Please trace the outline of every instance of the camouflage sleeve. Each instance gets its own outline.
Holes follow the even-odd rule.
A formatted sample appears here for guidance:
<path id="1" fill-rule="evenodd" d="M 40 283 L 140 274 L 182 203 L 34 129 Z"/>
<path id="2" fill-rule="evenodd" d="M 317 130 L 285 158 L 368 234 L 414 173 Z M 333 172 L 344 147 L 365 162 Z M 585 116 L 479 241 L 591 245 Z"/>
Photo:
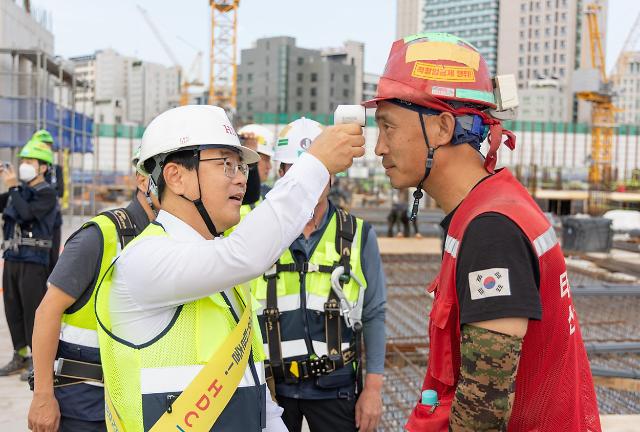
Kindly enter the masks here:
<path id="1" fill-rule="evenodd" d="M 522 338 L 496 332 L 471 325 L 463 325 L 461 337 L 461 361 L 460 376 L 451 410 L 450 421 L 450 431 L 506 431 L 515 394 L 515 381 L 522 345 Z"/>

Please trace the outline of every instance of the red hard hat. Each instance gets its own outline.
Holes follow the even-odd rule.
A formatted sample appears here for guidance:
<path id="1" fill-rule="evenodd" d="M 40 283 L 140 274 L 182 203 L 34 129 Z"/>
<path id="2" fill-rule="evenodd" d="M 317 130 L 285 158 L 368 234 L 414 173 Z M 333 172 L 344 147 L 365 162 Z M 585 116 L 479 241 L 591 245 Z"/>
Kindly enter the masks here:
<path id="1" fill-rule="evenodd" d="M 449 112 L 455 116 L 471 114 L 479 115 L 490 128 L 489 138 L 490 148 L 484 165 L 490 173 L 494 171 L 497 151 L 504 133 L 507 137 L 505 144 L 512 150 L 515 146 L 515 137 L 512 132 L 502 129 L 500 121 L 490 116 L 485 110 L 496 108 L 492 79 L 485 61 L 476 48 L 465 40 L 447 33 L 423 33 L 395 41 L 391 49 L 384 72 L 379 81 L 376 98 L 363 102 L 364 107 L 373 108 L 378 102 L 391 99 L 399 99 L 410 103 L 444 112 Z M 457 102 L 454 107 L 450 102 Z"/>

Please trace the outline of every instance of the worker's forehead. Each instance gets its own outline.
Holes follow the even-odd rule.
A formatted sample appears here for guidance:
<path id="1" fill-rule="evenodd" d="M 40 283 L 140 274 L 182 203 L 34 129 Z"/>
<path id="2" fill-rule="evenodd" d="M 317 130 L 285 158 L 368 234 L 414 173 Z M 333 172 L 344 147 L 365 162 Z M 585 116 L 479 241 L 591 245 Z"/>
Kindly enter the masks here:
<path id="1" fill-rule="evenodd" d="M 394 117 L 395 112 L 402 109 L 394 104 L 386 101 L 382 101 L 378 103 L 375 114 L 376 121 L 388 120 Z"/>

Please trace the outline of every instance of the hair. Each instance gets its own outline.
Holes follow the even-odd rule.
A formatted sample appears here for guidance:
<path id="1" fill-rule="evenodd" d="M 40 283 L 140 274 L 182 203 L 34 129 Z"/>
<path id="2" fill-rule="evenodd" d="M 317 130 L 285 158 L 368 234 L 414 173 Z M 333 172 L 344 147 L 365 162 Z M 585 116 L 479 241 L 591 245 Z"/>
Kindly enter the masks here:
<path id="1" fill-rule="evenodd" d="M 197 168 L 199 160 L 198 153 L 193 150 L 184 150 L 176 152 L 167 155 L 162 164 L 163 167 L 170 163 L 174 163 L 184 167 L 189 171 L 195 170 Z M 166 188 L 166 183 L 163 176 L 163 173 L 161 172 L 156 182 L 158 190 L 158 198 L 161 202 Z M 144 167 L 147 172 L 152 173 L 158 163 L 155 158 L 150 158 L 144 162 Z"/>

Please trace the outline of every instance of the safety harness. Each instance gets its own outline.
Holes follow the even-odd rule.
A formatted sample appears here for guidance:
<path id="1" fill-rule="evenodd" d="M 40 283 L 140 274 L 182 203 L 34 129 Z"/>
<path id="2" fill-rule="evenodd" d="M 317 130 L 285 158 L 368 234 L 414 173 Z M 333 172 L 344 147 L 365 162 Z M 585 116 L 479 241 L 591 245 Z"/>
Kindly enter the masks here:
<path id="1" fill-rule="evenodd" d="M 337 224 L 335 245 L 340 258 L 333 266 L 319 265 L 310 262 L 283 264 L 278 262 L 262 276 L 267 281 L 266 306 L 263 312 L 266 326 L 265 336 L 269 351 L 269 359 L 267 374 L 271 374 L 276 381 L 291 384 L 307 379 L 327 375 L 351 363 L 356 360 L 356 395 L 362 390 L 362 369 L 361 365 L 362 345 L 362 327 L 361 316 L 364 291 L 362 283 L 350 271 L 351 248 L 355 235 L 357 223 L 356 218 L 341 209 L 336 208 Z M 313 355 L 301 360 L 284 361 L 282 353 L 277 290 L 277 280 L 281 272 L 294 272 L 302 275 L 312 272 L 328 273 L 332 275 L 332 289 L 324 305 L 325 319 L 325 335 L 328 354 L 320 357 Z M 358 304 L 352 306 L 342 291 L 344 284 L 352 278 L 359 284 L 359 293 Z M 341 350 L 342 330 L 340 319 L 341 311 L 347 326 L 353 330 L 355 339 L 346 350 Z"/>
<path id="2" fill-rule="evenodd" d="M 87 381 L 103 383 L 103 373 L 101 364 L 80 361 L 62 358 L 57 358 L 54 364 L 54 387 L 60 387 L 82 383 Z M 122 249 L 132 240 L 136 237 L 136 226 L 127 210 L 123 208 L 106 211 L 100 214 L 107 217 L 115 225 L 120 244 Z M 30 388 L 33 392 L 34 387 L 33 370 L 28 379 Z"/>

